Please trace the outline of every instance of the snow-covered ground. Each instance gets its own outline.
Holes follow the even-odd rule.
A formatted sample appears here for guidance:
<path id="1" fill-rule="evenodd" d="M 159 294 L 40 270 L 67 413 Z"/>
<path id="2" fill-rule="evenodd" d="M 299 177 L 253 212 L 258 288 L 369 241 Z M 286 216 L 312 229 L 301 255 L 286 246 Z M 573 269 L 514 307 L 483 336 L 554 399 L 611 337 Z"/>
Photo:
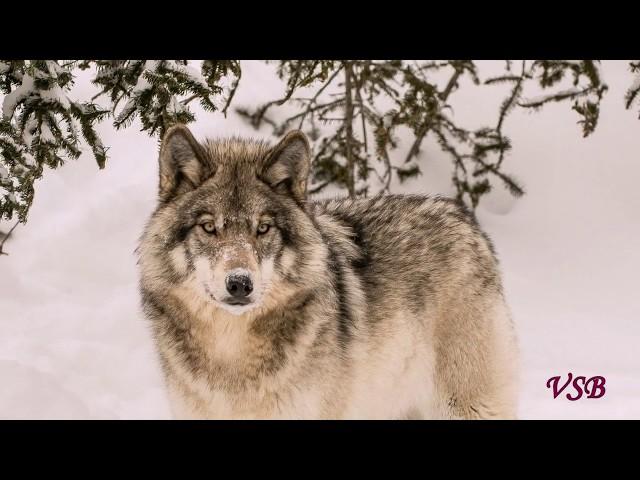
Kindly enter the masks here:
<path id="1" fill-rule="evenodd" d="M 498 188 L 478 209 L 479 220 L 495 242 L 504 274 L 506 290 L 518 329 L 522 353 L 521 418 L 640 418 L 640 296 L 638 290 L 640 223 L 640 122 L 637 111 L 624 111 L 622 96 L 632 81 L 627 62 L 605 61 L 602 70 L 610 89 L 603 102 L 599 126 L 592 136 L 584 140 L 569 105 L 550 105 L 537 114 L 518 111 L 509 118 L 507 129 L 515 148 L 504 164 L 524 185 L 528 194 L 517 201 Z M 0 258 L 0 418 L 168 418 L 169 411 L 149 331 L 139 309 L 134 249 L 143 225 L 155 204 L 157 172 L 157 142 L 137 130 L 136 125 L 117 133 L 106 123 L 100 129 L 105 145 L 110 145 L 108 167 L 100 172 L 89 153 L 46 175 L 36 186 L 36 197 L 26 226 L 19 226 L 4 247 L 9 254 Z M 422 156 L 423 175 L 393 190 L 451 194 L 449 161 L 434 144 L 426 143 Z M 284 91 L 268 67 L 256 62 L 243 62 L 243 80 L 235 105 L 253 105 L 279 96 Z M 607 377 L 605 397 L 572 402 L 561 396 L 554 400 L 545 383 L 549 377 L 568 374 Z M 455 116 L 472 122 L 483 122 L 501 99 L 505 91 L 497 87 L 480 95 L 473 88 L 456 93 Z M 199 112 L 198 121 L 190 126 L 196 136 L 237 134 L 269 137 L 269 131 L 255 132 L 233 113 L 226 119 L 220 115 Z M 80 80 L 77 88 L 80 93 L 91 89 Z M 497 67 L 494 61 L 482 65 L 487 72 Z"/>

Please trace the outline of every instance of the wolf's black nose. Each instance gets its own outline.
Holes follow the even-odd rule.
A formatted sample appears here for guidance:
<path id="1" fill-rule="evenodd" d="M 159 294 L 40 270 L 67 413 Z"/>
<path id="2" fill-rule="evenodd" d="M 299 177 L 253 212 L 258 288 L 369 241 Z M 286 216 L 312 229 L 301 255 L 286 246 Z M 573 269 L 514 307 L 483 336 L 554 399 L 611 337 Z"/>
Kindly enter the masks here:
<path id="1" fill-rule="evenodd" d="M 253 289 L 252 282 L 251 278 L 247 275 L 239 274 L 232 274 L 227 276 L 226 281 L 226 288 L 229 293 L 232 297 L 240 299 L 246 297 L 250 295 Z"/>

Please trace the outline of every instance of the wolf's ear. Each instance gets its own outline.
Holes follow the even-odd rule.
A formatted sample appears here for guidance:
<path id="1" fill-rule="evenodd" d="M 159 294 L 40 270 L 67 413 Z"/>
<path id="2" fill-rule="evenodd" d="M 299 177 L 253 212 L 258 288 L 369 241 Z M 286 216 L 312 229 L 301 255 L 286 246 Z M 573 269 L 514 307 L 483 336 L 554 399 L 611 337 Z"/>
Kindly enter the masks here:
<path id="1" fill-rule="evenodd" d="M 169 128 L 163 138 L 160 151 L 159 166 L 160 175 L 159 186 L 159 195 L 161 200 L 167 200 L 173 196 L 196 188 L 204 178 L 206 163 L 206 155 L 203 148 L 197 141 L 186 126 L 179 124 Z"/>
<path id="2" fill-rule="evenodd" d="M 279 143 L 269 151 L 265 159 L 261 171 L 261 178 L 274 188 L 286 188 L 299 201 L 306 199 L 307 183 L 310 167 L 311 149 L 306 136 L 302 131 L 296 130 L 287 133 Z"/>

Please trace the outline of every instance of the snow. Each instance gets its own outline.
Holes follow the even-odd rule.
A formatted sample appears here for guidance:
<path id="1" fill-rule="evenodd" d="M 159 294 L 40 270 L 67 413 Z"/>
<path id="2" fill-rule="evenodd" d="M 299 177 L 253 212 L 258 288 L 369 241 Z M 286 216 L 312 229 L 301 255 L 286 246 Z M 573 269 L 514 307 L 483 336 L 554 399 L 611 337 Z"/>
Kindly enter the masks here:
<path id="1" fill-rule="evenodd" d="M 31 146 L 32 143 L 34 130 L 37 128 L 37 121 L 32 115 L 27 121 L 24 129 L 22 133 L 22 139 L 25 145 Z"/>
<path id="2" fill-rule="evenodd" d="M 61 87 L 57 85 L 53 85 L 50 89 L 44 90 L 39 90 L 39 94 L 41 98 L 47 101 L 54 103 L 60 103 L 64 109 L 68 109 L 70 106 L 70 102 L 67 96 L 64 92 Z"/>
<path id="3" fill-rule="evenodd" d="M 159 65 L 160 65 L 161 61 L 153 60 L 146 60 L 144 65 L 144 69 L 147 70 L 151 71 L 155 71 Z"/>
<path id="4" fill-rule="evenodd" d="M 138 80 L 135 86 L 132 91 L 133 95 L 133 96 L 137 96 L 142 92 L 145 90 L 149 89 L 151 86 L 150 82 L 145 78 L 143 74 L 141 74 L 138 78 Z"/>
<path id="5" fill-rule="evenodd" d="M 36 164 L 36 162 L 34 158 L 30 153 L 26 152 L 27 153 L 23 153 L 24 163 L 28 166 L 35 166 Z"/>
<path id="6" fill-rule="evenodd" d="M 158 62 L 149 60 L 145 62 L 143 71 L 139 76 L 135 86 L 134 87 L 131 92 L 131 97 L 129 98 L 116 117 L 116 121 L 120 122 L 130 114 L 132 110 L 134 110 L 139 97 L 144 91 L 149 89 L 152 85 L 144 76 L 144 71 L 153 71 L 157 66 Z"/>
<path id="7" fill-rule="evenodd" d="M 34 80 L 30 75 L 26 74 L 23 77 L 21 85 L 11 92 L 11 93 L 4 96 L 2 107 L 3 115 L 4 119 L 9 120 L 12 118 L 17 105 L 22 100 L 26 98 L 33 92 L 34 86 Z"/>
<path id="8" fill-rule="evenodd" d="M 519 335 L 522 371 L 519 417 L 526 418 L 640 418 L 640 355 L 636 352 L 640 329 L 640 300 L 637 291 L 640 192 L 637 188 L 640 122 L 635 111 L 625 111 L 622 99 L 632 80 L 626 61 L 604 61 L 601 69 L 610 88 L 603 100 L 598 129 L 584 140 L 571 105 L 551 103 L 538 113 L 516 109 L 504 127 L 515 146 L 503 165 L 523 183 L 528 193 L 520 199 L 513 199 L 499 183 L 477 210 L 480 223 L 495 243 L 504 277 L 505 291 Z M 116 133 L 108 124 L 97 127 L 111 155 L 106 168 L 100 172 L 90 152 L 54 171 L 46 170 L 38 186 L 27 226 L 19 226 L 4 246 L 7 256 L 0 256 L 0 394 L 0 418 L 169 418 L 169 410 L 149 328 L 139 308 L 135 246 L 157 196 L 157 142 L 140 131 L 137 123 Z M 450 161 L 433 140 L 427 137 L 418 160 L 424 175 L 392 186 L 392 191 L 452 194 Z M 281 96 L 285 86 L 273 76 L 274 67 L 243 61 L 243 82 L 238 90 L 236 106 L 255 105 Z M 498 85 L 479 95 L 465 84 L 452 98 L 456 121 L 480 126 L 487 123 L 487 112 L 496 110 L 506 91 Z M 546 384 L 549 377 L 568 374 L 606 377 L 607 392 L 603 398 L 570 402 L 562 396 L 554 400 Z M 193 105 L 198 121 L 190 125 L 195 137 L 239 134 L 271 139 L 268 127 L 257 133 L 234 114 L 208 113 Z M 503 62 L 480 62 L 480 74 L 485 78 L 503 66 Z M 76 81 L 77 92 L 95 92 L 86 82 L 92 72 L 86 71 Z M 6 232 L 12 224 L 3 221 L 0 230 Z M 402 159 L 407 149 L 395 153 Z"/>
<path id="9" fill-rule="evenodd" d="M 58 102 L 66 109 L 70 107 L 70 102 L 60 86 L 54 84 L 49 90 L 43 90 L 35 89 L 34 78 L 27 74 L 22 77 L 22 84 L 10 93 L 4 96 L 2 108 L 3 116 L 6 120 L 10 120 L 13 116 L 18 103 L 32 95 L 39 95 L 41 99 L 51 102 Z M 48 64 L 52 62 L 47 62 L 50 70 L 54 68 Z M 59 69 L 53 71 L 59 71 Z"/>
<path id="10" fill-rule="evenodd" d="M 171 113 L 177 114 L 186 110 L 186 107 L 180 102 L 176 96 L 172 96 L 170 101 L 167 107 L 167 110 Z"/>
<path id="11" fill-rule="evenodd" d="M 209 88 L 204 77 L 202 76 L 201 72 L 197 69 L 188 65 L 183 65 L 178 63 L 174 61 L 168 61 L 164 64 L 167 69 L 181 73 L 188 77 L 192 82 L 200 84 L 203 87 L 208 89 Z"/>
<path id="12" fill-rule="evenodd" d="M 3 139 L 3 140 L 11 145 L 18 150 L 20 150 L 22 147 L 15 142 L 11 137 L 7 136 L 6 135 Z"/>
<path id="13" fill-rule="evenodd" d="M 127 101 L 123 107 L 115 118 L 115 121 L 120 122 L 129 115 L 131 111 L 135 108 L 136 104 L 136 97 L 132 97 L 127 100 Z"/>
<path id="14" fill-rule="evenodd" d="M 56 139 L 49 126 L 47 122 L 42 122 L 40 129 L 40 140 L 45 143 L 51 143 L 55 144 L 56 143 Z"/>
<path id="15" fill-rule="evenodd" d="M 0 179 L 4 179 L 3 180 L 8 178 L 8 172 L 4 166 L 2 165 L 0 165 Z"/>
<path id="16" fill-rule="evenodd" d="M 47 68 L 51 77 L 53 78 L 57 78 L 59 74 L 64 72 L 64 68 L 57 63 L 58 62 L 47 60 L 46 63 Z"/>

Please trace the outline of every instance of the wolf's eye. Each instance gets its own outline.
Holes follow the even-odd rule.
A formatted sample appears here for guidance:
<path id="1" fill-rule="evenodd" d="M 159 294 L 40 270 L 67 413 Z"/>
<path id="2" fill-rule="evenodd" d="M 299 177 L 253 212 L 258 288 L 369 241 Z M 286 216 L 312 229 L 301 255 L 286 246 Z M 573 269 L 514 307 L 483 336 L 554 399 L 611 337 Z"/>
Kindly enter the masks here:
<path id="1" fill-rule="evenodd" d="M 215 228 L 215 224 L 212 222 L 205 222 L 201 224 L 201 226 L 206 233 L 210 234 L 214 234 L 216 230 Z"/>
<path id="2" fill-rule="evenodd" d="M 257 229 L 257 233 L 260 235 L 265 234 L 270 230 L 270 225 L 267 223 L 260 223 Z"/>

